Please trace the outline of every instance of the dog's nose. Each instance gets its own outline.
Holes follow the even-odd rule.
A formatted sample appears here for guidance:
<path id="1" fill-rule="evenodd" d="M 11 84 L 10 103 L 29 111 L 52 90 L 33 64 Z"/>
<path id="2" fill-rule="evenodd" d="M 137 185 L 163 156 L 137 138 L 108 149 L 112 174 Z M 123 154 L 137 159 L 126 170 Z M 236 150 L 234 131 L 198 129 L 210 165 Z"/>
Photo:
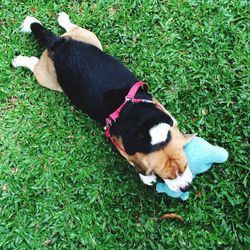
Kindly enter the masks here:
<path id="1" fill-rule="evenodd" d="M 181 191 L 184 192 L 188 191 L 191 187 L 192 186 L 191 183 L 189 183 L 185 186 L 180 188 Z"/>

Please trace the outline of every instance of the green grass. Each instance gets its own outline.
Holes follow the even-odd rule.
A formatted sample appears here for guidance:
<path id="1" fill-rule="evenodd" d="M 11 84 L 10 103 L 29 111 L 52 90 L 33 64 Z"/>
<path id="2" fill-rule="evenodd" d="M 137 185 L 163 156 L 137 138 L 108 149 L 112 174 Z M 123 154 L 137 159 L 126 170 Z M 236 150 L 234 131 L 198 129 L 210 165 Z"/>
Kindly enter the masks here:
<path id="1" fill-rule="evenodd" d="M 249 91 L 249 1 L 196 1 L 158 0 L 132 1 L 128 0 L 112 1 L 17 1 L 3 0 L 0 4 L 0 69 L 0 96 L 1 100 L 0 119 L 0 249 L 7 249 L 249 249 L 249 181 Z M 39 56 L 43 50 L 31 35 L 19 33 L 19 26 L 28 14 L 38 18 L 50 29 L 61 34 L 63 30 L 57 25 L 56 16 L 61 11 L 66 11 L 74 22 L 95 32 L 100 39 L 106 52 L 117 57 L 131 69 L 140 79 L 149 83 L 151 91 L 176 117 L 183 132 L 199 134 L 210 142 L 224 147 L 231 153 L 227 163 L 214 167 L 207 173 L 195 179 L 193 189 L 187 202 L 183 202 L 156 193 L 155 188 L 144 186 L 134 172 L 104 137 L 102 129 L 85 115 L 74 109 L 64 95 L 44 89 L 37 84 L 32 73 L 23 68 L 14 69 L 10 66 L 12 58 L 18 54 Z M 157 220 L 164 212 L 173 212 L 183 216 L 185 222 L 167 220 L 158 225 Z M 203 194 L 199 198 L 198 190 Z"/>

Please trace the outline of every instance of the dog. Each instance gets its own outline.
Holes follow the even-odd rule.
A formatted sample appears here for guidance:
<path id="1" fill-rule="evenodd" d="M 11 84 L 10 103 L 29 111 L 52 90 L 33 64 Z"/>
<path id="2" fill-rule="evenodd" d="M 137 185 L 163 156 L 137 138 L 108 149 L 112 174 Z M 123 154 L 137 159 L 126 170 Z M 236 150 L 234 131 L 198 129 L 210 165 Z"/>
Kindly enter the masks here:
<path id="1" fill-rule="evenodd" d="M 102 45 L 95 34 L 72 23 L 66 13 L 62 12 L 58 17 L 59 25 L 67 31 L 61 36 L 56 35 L 45 28 L 40 21 L 28 15 L 21 26 L 21 31 L 32 33 L 35 37 L 46 49 L 40 58 L 34 57 L 18 56 L 13 59 L 12 63 L 14 67 L 22 66 L 31 69 L 39 83 L 43 86 L 55 91 L 64 92 L 69 98 L 74 106 L 86 113 L 93 119 L 99 122 L 101 126 L 106 126 L 106 135 L 116 147 L 121 154 L 135 169 L 144 183 L 150 185 L 156 182 L 158 177 L 162 178 L 173 191 L 186 191 L 191 187 L 192 175 L 183 149 L 184 145 L 190 141 L 193 135 L 185 135 L 181 133 L 174 117 L 148 92 L 147 84 L 138 80 L 135 75 L 115 58 L 103 52 Z"/>

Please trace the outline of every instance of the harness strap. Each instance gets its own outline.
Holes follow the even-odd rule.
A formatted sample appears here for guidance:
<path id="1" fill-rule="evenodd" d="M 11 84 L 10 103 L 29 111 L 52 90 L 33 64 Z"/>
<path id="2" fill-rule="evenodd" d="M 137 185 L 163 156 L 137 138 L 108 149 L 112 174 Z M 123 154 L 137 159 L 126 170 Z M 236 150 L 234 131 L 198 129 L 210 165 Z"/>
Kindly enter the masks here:
<path id="1" fill-rule="evenodd" d="M 143 99 L 134 98 L 140 87 L 142 87 L 144 84 L 148 90 L 148 86 L 145 82 L 139 81 L 140 82 L 136 82 L 131 88 L 125 98 L 125 100 L 114 112 L 110 114 L 108 118 L 106 118 L 106 122 L 105 131 L 104 133 L 106 137 L 110 139 L 110 140 L 116 147 L 118 149 L 125 153 L 126 153 L 125 149 L 121 147 L 111 135 L 110 132 L 112 124 L 115 122 L 120 115 L 120 113 L 122 109 L 127 102 L 138 103 L 144 102 L 145 103 L 150 103 L 156 105 L 157 107 L 165 112 L 165 109 L 159 104 L 154 101 Z"/>

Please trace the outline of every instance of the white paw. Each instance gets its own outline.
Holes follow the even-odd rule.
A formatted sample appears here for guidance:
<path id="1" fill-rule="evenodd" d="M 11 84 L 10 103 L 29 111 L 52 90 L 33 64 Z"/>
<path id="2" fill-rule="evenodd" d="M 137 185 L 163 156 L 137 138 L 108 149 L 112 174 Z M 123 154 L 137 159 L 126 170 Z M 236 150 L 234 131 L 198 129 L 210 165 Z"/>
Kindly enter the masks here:
<path id="1" fill-rule="evenodd" d="M 57 19 L 60 26 L 66 30 L 67 31 L 71 30 L 74 26 L 75 25 L 71 23 L 69 17 L 69 15 L 64 12 L 60 12 L 58 16 L 58 19 Z"/>
<path id="2" fill-rule="evenodd" d="M 15 67 L 17 67 L 22 66 L 22 65 L 25 60 L 25 56 L 18 55 L 20 56 L 16 56 L 12 61 L 12 65 Z"/>
<path id="3" fill-rule="evenodd" d="M 38 63 L 39 59 L 36 57 L 30 57 L 19 55 L 20 56 L 16 56 L 12 61 L 12 65 L 15 67 L 26 67 L 30 69 L 32 71 L 33 71 L 36 64 Z"/>
<path id="4" fill-rule="evenodd" d="M 57 19 L 60 26 L 64 26 L 62 25 L 66 22 L 69 22 L 69 15 L 64 12 L 60 12 L 58 15 L 58 19 Z"/>
<path id="5" fill-rule="evenodd" d="M 22 32 L 31 33 L 31 29 L 30 27 L 32 23 L 40 23 L 41 25 L 41 22 L 37 19 L 33 17 L 29 16 L 27 16 L 22 24 L 21 23 L 20 30 Z"/>
<path id="6" fill-rule="evenodd" d="M 152 185 L 157 182 L 157 179 L 155 175 L 146 176 L 141 174 L 139 174 L 140 177 L 144 184 L 152 186 L 150 185 Z"/>

